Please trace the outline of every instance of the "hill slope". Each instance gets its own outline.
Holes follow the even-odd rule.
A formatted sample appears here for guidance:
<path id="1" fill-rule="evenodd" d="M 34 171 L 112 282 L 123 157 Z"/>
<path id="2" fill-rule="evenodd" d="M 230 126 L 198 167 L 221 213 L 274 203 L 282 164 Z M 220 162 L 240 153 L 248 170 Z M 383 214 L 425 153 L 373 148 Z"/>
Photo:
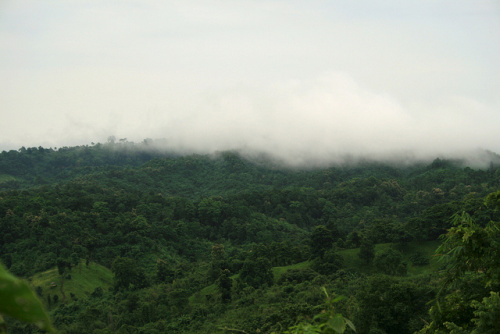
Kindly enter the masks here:
<path id="1" fill-rule="evenodd" d="M 68 302 L 90 296 L 97 288 L 101 288 L 104 292 L 112 288 L 113 280 L 113 275 L 110 270 L 101 265 L 94 263 L 90 263 L 88 267 L 82 260 L 79 265 L 74 267 L 70 272 L 64 274 L 64 281 L 62 290 L 61 288 L 61 275 L 59 275 L 57 268 L 53 268 L 35 275 L 29 278 L 30 284 L 37 293 L 44 303 L 48 306 L 48 297 L 50 294 L 52 302 L 55 296 L 61 303 L 63 290 Z"/>

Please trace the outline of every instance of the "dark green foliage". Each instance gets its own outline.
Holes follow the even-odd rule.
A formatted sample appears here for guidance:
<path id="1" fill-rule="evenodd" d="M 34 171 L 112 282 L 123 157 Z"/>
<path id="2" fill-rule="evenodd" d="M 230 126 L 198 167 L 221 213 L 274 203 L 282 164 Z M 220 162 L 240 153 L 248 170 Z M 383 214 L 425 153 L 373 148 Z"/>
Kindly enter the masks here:
<path id="1" fill-rule="evenodd" d="M 430 263 L 430 259 L 419 252 L 418 252 L 411 255 L 410 258 L 411 263 L 415 266 L 420 266 L 427 265 Z"/>
<path id="2" fill-rule="evenodd" d="M 368 278 L 361 285 L 356 294 L 358 302 L 359 308 L 354 319 L 358 333 L 385 333 L 389 334 L 408 333 L 412 333 L 422 327 L 424 322 L 421 320 L 426 318 L 427 304 L 433 297 L 433 293 L 431 288 L 385 275 L 375 275 Z"/>
<path id="3" fill-rule="evenodd" d="M 500 301 L 497 294 L 500 289 L 500 266 L 497 258 L 500 253 L 500 221 L 492 221 L 485 227 L 479 226 L 468 213 L 462 212 L 453 216 L 451 222 L 453 226 L 443 238 L 443 242 L 436 252 L 446 265 L 446 273 L 435 305 L 430 309 L 431 321 L 420 333 L 431 333 L 437 331 L 454 330 L 458 333 L 466 332 L 475 333 L 494 333 L 499 329 L 498 320 Z M 495 192 L 486 198 L 485 204 L 496 211 L 499 207 L 497 199 L 500 192 Z"/>
<path id="4" fill-rule="evenodd" d="M 215 282 L 219 277 L 220 279 L 221 272 L 229 272 L 229 264 L 226 258 L 225 250 L 223 244 L 213 244 L 211 250 L 211 262 L 207 274 L 208 281 L 211 283 Z"/>
<path id="5" fill-rule="evenodd" d="M 312 260 L 311 267 L 314 270 L 323 275 L 332 275 L 343 267 L 344 264 L 342 256 L 339 255 L 336 248 L 332 247 L 324 253 L 323 258 L 316 258 Z"/>
<path id="6" fill-rule="evenodd" d="M 498 292 L 491 292 L 489 297 L 485 297 L 481 302 L 477 301 L 473 302 L 472 306 L 475 309 L 474 314 L 475 318 L 472 320 L 476 328 L 474 329 L 476 333 L 492 334 L 500 332 L 500 297 Z"/>
<path id="7" fill-rule="evenodd" d="M 326 296 L 326 301 L 324 307 L 325 309 L 315 316 L 314 317 L 312 323 L 305 321 L 300 322 L 298 325 L 290 327 L 285 333 L 291 334 L 312 333 L 333 333 L 341 334 L 349 330 L 356 331 L 355 325 L 341 314 L 336 312 L 335 308 L 335 304 L 344 298 L 344 297 L 331 298 L 324 287 L 322 289 Z"/>
<path id="8" fill-rule="evenodd" d="M 59 275 L 63 276 L 66 270 L 71 268 L 71 263 L 66 260 L 62 258 L 58 258 L 57 261 L 57 266 Z"/>
<path id="9" fill-rule="evenodd" d="M 308 269 L 291 269 L 282 274 L 278 282 L 280 284 L 292 283 L 296 284 L 301 283 L 312 280 L 317 276 L 317 272 L 311 269 L 307 268 Z"/>
<path id="10" fill-rule="evenodd" d="M 142 269 L 138 265 L 135 260 L 125 257 L 117 257 L 113 262 L 111 268 L 114 275 L 114 285 L 115 289 L 128 289 L 130 288 L 135 289 L 144 287 L 148 285 L 147 279 Z"/>
<path id="11" fill-rule="evenodd" d="M 35 291 L 38 297 L 41 297 L 39 298 L 43 297 L 43 288 L 41 286 L 37 286 L 35 289 Z"/>
<path id="12" fill-rule="evenodd" d="M 93 292 L 91 294 L 92 297 L 98 298 L 103 296 L 103 289 L 100 287 L 96 287 L 98 288 L 95 288 Z"/>
<path id="13" fill-rule="evenodd" d="M 259 257 L 255 259 L 249 258 L 246 259 L 240 272 L 240 280 L 245 283 L 254 288 L 257 288 L 263 286 L 269 286 L 273 284 L 273 275 L 271 269 L 271 264 L 269 260 L 263 257 Z"/>
<path id="14" fill-rule="evenodd" d="M 312 232 L 310 240 L 311 254 L 313 258 L 323 258 L 325 252 L 333 247 L 334 238 L 331 230 L 322 225 L 318 225 Z"/>
<path id="15" fill-rule="evenodd" d="M 361 240 L 359 256 L 366 264 L 371 264 L 373 260 L 375 257 L 375 249 L 374 244 L 371 240 L 370 238 L 364 238 Z"/>
<path id="16" fill-rule="evenodd" d="M 206 225 L 210 225 L 213 227 L 219 227 L 223 220 L 223 204 L 221 200 L 216 198 L 204 198 L 198 205 L 198 215 L 201 223 Z"/>
<path id="17" fill-rule="evenodd" d="M 230 277 L 230 272 L 228 269 L 220 270 L 220 274 L 216 281 L 216 285 L 220 294 L 221 294 L 221 298 L 224 303 L 226 303 L 230 302 L 231 298 L 231 290 L 233 285 L 233 281 Z"/>
<path id="18" fill-rule="evenodd" d="M 158 259 L 156 263 L 156 277 L 159 283 L 160 282 L 169 283 L 173 281 L 175 275 L 174 271 L 170 268 L 166 261 L 162 260 L 163 259 Z"/>
<path id="19" fill-rule="evenodd" d="M 388 275 L 405 276 L 407 272 L 407 264 L 403 260 L 402 253 L 390 247 L 389 249 L 376 255 L 374 262 L 374 266 L 381 272 Z"/>
<path id="20" fill-rule="evenodd" d="M 289 241 L 265 243 L 267 244 L 260 244 L 252 249 L 252 257 L 267 257 L 271 262 L 272 266 L 284 266 L 302 262 L 308 260 L 310 257 L 310 247 L 307 245 L 295 242 Z"/>
<path id="21" fill-rule="evenodd" d="M 485 170 L 473 170 L 445 160 L 436 160 L 433 164 L 398 167 L 368 162 L 322 169 L 301 170 L 281 169 L 269 162 L 258 164 L 247 160 L 235 152 L 225 152 L 212 156 L 182 156 L 154 151 L 151 140 L 138 144 L 112 141 L 94 146 L 57 149 L 27 148 L 0 153 L 0 257 L 13 273 L 27 277 L 56 267 L 65 280 L 86 264 L 90 271 L 96 262 L 114 270 L 114 290 L 96 289 L 87 297 L 67 298 L 58 290 L 43 289 L 44 300 L 60 333 L 216 333 L 226 326 L 247 332 L 281 332 L 296 324 L 320 325 L 322 317 L 312 320 L 325 306 L 321 286 L 347 297 L 335 305 L 336 310 L 355 322 L 359 332 L 409 333 L 423 328 L 425 319 L 441 330 L 467 330 L 475 326 L 486 333 L 491 327 L 498 308 L 498 268 L 495 229 L 488 221 L 499 221 L 500 212 L 493 210 L 499 196 L 492 193 L 485 206 L 482 197 L 497 189 L 500 179 L 498 166 Z M 456 255 L 444 277 L 449 282 L 438 297 L 441 312 L 434 306 L 428 316 L 425 305 L 439 288 L 441 276 L 433 271 L 434 262 L 412 251 L 409 278 L 398 278 L 406 269 L 401 253 L 381 243 L 391 243 L 402 252 L 411 240 L 435 240 L 454 224 L 448 218 L 457 211 L 465 211 L 475 223 L 452 230 L 454 237 L 444 243 L 442 252 Z M 30 332 L 26 327 L 6 319 L 13 333 Z M 372 277 L 376 270 L 395 276 Z M 471 245 L 460 245 L 466 235 Z M 416 272 L 420 278 L 418 282 L 412 278 Z"/>
<path id="22" fill-rule="evenodd" d="M 348 236 L 348 241 L 347 239 L 348 244 L 355 248 L 360 247 L 361 242 L 362 238 L 357 230 L 353 230 Z"/>

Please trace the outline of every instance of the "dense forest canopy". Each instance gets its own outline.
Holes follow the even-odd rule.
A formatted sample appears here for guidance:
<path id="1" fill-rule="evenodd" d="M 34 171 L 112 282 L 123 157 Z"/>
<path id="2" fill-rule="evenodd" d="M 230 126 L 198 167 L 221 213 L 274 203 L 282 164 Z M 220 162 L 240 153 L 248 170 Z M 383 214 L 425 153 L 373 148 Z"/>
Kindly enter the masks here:
<path id="1" fill-rule="evenodd" d="M 276 333 L 330 330 L 363 333 L 494 333 L 498 329 L 500 270 L 498 262 L 499 224 L 500 157 L 493 152 L 483 152 L 490 159 L 483 169 L 470 168 L 462 161 L 437 158 L 433 161 L 404 164 L 358 161 L 328 167 L 300 169 L 287 167 L 263 156 L 252 159 L 238 152 L 222 152 L 212 155 L 184 155 L 164 150 L 148 139 L 138 145 L 123 140 L 88 146 L 53 148 L 25 148 L 0 154 L 0 260 L 11 273 L 27 280 L 47 308 L 55 327 L 62 333 L 215 333 L 219 332 Z M 5 316 L 9 333 L 37 333 L 40 329 Z M 340 327 L 330 328 L 333 318 Z"/>

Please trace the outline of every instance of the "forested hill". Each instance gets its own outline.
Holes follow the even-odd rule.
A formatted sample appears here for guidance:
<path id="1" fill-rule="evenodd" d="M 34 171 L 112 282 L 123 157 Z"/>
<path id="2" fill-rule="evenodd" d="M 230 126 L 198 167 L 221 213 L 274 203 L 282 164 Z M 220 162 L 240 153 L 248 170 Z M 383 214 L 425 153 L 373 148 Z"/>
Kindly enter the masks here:
<path id="1" fill-rule="evenodd" d="M 485 152 L 481 158 L 489 160 L 489 169 L 472 169 L 463 164 L 465 160 L 444 160 L 437 157 L 432 163 L 417 162 L 400 167 L 394 164 L 367 161 L 347 163 L 330 168 L 292 168 L 280 165 L 269 158 L 261 158 L 256 162 L 246 159 L 236 152 L 222 152 L 210 155 L 183 155 L 159 148 L 154 142 L 146 140 L 138 144 L 124 141 L 116 143 L 112 142 L 88 146 L 65 147 L 57 149 L 36 147 L 0 152 L 0 190 L 22 189 L 51 184 L 60 184 L 79 179 L 113 183 L 122 180 L 120 186 L 132 186 L 136 183 L 142 191 L 147 190 L 192 198 L 213 195 L 220 195 L 258 189 L 293 187 L 307 187 L 317 189 L 328 189 L 355 178 L 365 178 L 374 177 L 381 180 L 396 179 L 410 190 L 430 191 L 429 186 L 449 191 L 457 184 L 480 184 L 481 179 L 491 180 L 491 176 L 500 165 L 500 156 L 491 152 Z"/>
<path id="2" fill-rule="evenodd" d="M 500 188 L 499 156 L 491 152 L 489 168 L 479 169 L 464 166 L 461 162 L 439 159 L 429 162 L 400 166 L 367 161 L 324 168 L 296 169 L 282 167 L 269 159 L 249 160 L 235 152 L 222 152 L 212 155 L 181 155 L 159 150 L 149 140 L 139 144 L 122 142 L 54 149 L 30 148 L 0 153 L 0 260 L 12 273 L 29 279 L 49 310 L 55 325 L 62 333 L 217 333 L 227 327 L 246 332 L 285 332 L 291 326 L 321 325 L 322 318 L 310 319 L 327 306 L 321 288 L 325 287 L 329 294 L 347 296 L 336 308 L 356 325 L 359 333 L 407 333 L 445 329 L 448 323 L 465 328 L 477 327 L 476 311 L 483 299 L 498 291 L 498 264 L 475 268 L 477 273 L 463 281 L 455 265 L 452 277 L 445 263 L 437 263 L 431 256 L 443 235 L 461 247 L 448 230 L 469 224 L 469 235 L 482 236 L 479 245 L 470 253 L 460 253 L 466 264 L 477 252 L 484 258 L 496 253 L 496 229 L 488 230 L 490 221 L 500 221 L 495 199 Z M 9 319 L 10 332 L 26 333 L 37 329 Z M 428 303 L 440 297 L 442 309 L 429 309 Z M 52 287 L 39 277 L 50 277 L 60 285 L 56 290 Z M 461 312 L 455 313 L 450 306 L 460 299 Z M 456 283 L 442 287 L 443 280 Z M 113 283 L 106 281 L 112 273 Z"/>

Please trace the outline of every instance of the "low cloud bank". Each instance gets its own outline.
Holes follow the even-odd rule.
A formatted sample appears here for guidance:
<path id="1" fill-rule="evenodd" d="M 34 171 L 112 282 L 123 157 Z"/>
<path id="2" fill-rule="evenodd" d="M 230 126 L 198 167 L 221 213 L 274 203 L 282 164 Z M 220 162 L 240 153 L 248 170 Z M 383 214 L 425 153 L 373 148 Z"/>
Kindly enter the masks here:
<path id="1" fill-rule="evenodd" d="M 454 158 L 472 157 L 486 149 L 499 152 L 498 133 L 499 116 L 487 106 L 473 100 L 462 97 L 447 97 L 429 105 L 403 106 L 389 95 L 373 92 L 357 84 L 348 76 L 336 73 L 329 73 L 313 80 L 305 81 L 292 81 L 270 87 L 264 92 L 234 92 L 221 98 L 207 99 L 191 110 L 186 110 L 183 117 L 175 113 L 167 114 L 156 135 L 165 139 L 169 148 L 181 152 L 206 153 L 224 150 L 238 150 L 250 155 L 266 154 L 291 166 L 326 165 L 359 159 L 394 161 L 400 162 L 430 159 L 437 157 Z"/>
<path id="2" fill-rule="evenodd" d="M 137 112 L 138 105 L 127 105 L 128 97 L 116 101 L 112 112 L 102 112 L 102 105 L 92 105 L 88 112 L 65 113 L 52 117 L 49 127 L 29 126 L 30 120 L 26 120 L 27 131 L 3 139 L 3 144 L 10 141 L 11 145 L 57 147 L 103 142 L 111 135 L 137 142 L 147 138 L 162 139 L 163 149 L 183 154 L 197 153 L 206 154 L 227 150 L 236 150 L 249 157 L 265 155 L 292 167 L 324 166 L 362 159 L 403 163 L 437 158 L 464 158 L 484 164 L 484 158 L 477 155 L 485 150 L 500 152 L 499 130 L 500 116 L 499 109 L 464 96 L 447 96 L 423 103 L 411 102 L 402 103 L 389 94 L 364 87 L 344 73 L 329 72 L 315 78 L 277 82 L 257 87 L 236 86 L 230 89 L 216 87 L 212 90 L 197 91 L 178 96 L 174 90 L 164 94 L 149 92 L 158 103 L 155 107 Z M 137 87 L 137 94 L 145 93 L 149 89 Z M 118 95 L 110 85 L 109 94 Z"/>

